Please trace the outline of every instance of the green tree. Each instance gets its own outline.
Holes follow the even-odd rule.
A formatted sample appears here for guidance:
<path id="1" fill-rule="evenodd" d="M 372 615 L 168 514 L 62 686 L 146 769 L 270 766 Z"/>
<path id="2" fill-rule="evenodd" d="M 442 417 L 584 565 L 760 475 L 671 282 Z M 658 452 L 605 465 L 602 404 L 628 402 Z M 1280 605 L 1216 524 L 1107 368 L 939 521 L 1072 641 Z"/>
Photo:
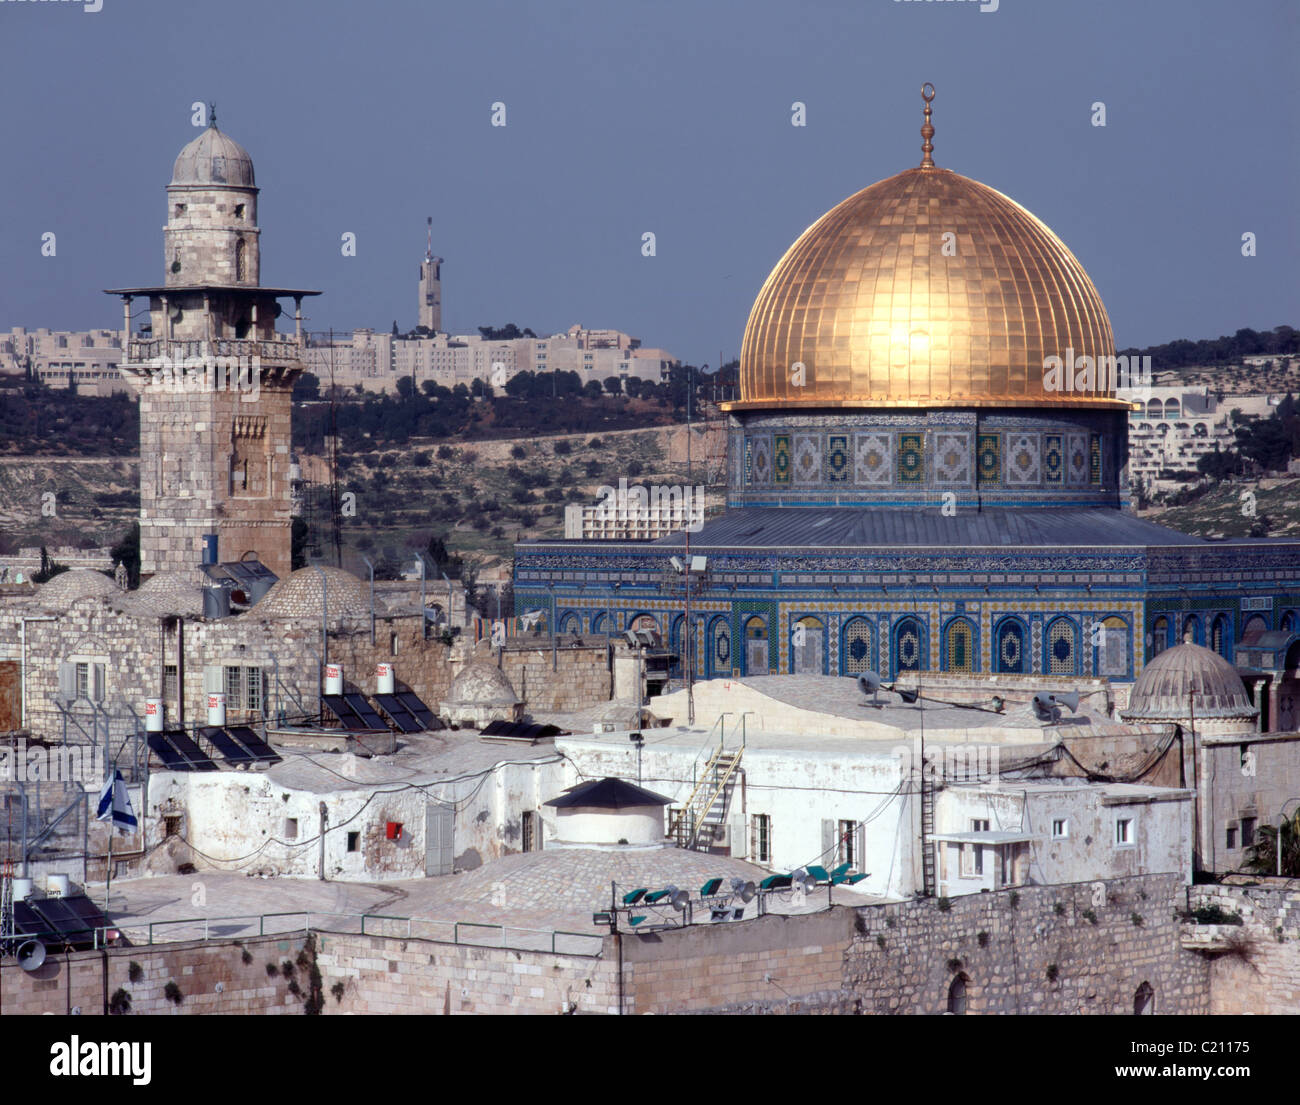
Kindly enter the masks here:
<path id="1" fill-rule="evenodd" d="M 1243 870 L 1262 875 L 1276 875 L 1278 871 L 1278 859 L 1277 846 L 1279 834 L 1279 826 L 1265 824 L 1258 828 L 1255 843 L 1248 848 L 1246 858 L 1242 865 Z M 1291 878 L 1300 877 L 1300 808 L 1287 820 L 1280 824 L 1282 852 L 1281 875 Z"/>

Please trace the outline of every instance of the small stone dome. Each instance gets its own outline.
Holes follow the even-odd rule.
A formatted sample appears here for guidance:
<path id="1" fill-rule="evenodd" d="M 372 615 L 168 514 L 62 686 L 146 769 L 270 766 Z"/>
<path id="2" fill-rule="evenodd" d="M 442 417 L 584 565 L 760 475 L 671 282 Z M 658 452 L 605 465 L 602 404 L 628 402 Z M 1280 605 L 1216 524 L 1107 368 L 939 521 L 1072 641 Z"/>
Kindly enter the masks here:
<path id="1" fill-rule="evenodd" d="M 480 659 L 469 663 L 454 679 L 451 685 L 447 701 L 460 705 L 493 706 L 512 706 L 521 702 L 507 676 L 494 664 Z"/>
<path id="2" fill-rule="evenodd" d="M 235 141 L 219 131 L 214 120 L 200 135 L 185 146 L 175 160 L 171 185 L 222 185 L 251 188 L 255 186 L 253 164 L 247 151 Z"/>
<path id="3" fill-rule="evenodd" d="M 264 618 L 320 618 L 322 610 L 322 589 L 321 572 L 325 575 L 327 616 L 332 625 L 346 617 L 369 617 L 370 602 L 367 584 L 347 571 L 331 566 L 301 568 L 275 583 L 254 609 L 257 616 Z M 376 613 L 385 613 L 383 609 L 376 601 Z"/>
<path id="4" fill-rule="evenodd" d="M 73 569 L 57 575 L 47 583 L 41 586 L 37 596 L 39 604 L 45 609 L 51 611 L 62 611 L 78 600 L 90 596 L 107 596 L 119 593 L 119 588 L 112 579 L 100 572 L 92 569 Z"/>
<path id="5" fill-rule="evenodd" d="M 523 706 L 510 681 L 496 665 L 487 659 L 476 659 L 469 662 L 454 678 L 446 698 L 440 704 L 440 713 L 452 724 L 480 728 L 496 720 L 515 722 L 521 717 Z"/>
<path id="6" fill-rule="evenodd" d="M 1124 719 L 1186 719 L 1193 709 L 1197 718 L 1226 718 L 1253 717 L 1257 711 L 1250 701 L 1243 682 L 1232 664 L 1213 651 L 1188 641 L 1162 652 L 1144 667 L 1131 692 L 1128 707 L 1120 712 Z"/>
<path id="7" fill-rule="evenodd" d="M 200 616 L 203 610 L 203 600 L 200 581 L 205 577 L 199 569 L 158 572 L 140 586 L 136 592 L 122 594 L 117 607 L 126 613 L 142 616 L 164 616 L 169 615 Z"/>

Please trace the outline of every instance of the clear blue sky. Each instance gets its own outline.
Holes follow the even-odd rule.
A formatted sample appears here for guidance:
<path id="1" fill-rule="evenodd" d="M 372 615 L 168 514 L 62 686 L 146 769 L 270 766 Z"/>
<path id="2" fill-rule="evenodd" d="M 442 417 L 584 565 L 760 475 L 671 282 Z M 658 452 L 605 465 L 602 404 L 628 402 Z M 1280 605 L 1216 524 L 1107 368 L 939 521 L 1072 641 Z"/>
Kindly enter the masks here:
<path id="1" fill-rule="evenodd" d="M 310 328 L 415 325 L 417 271 L 430 214 L 444 278 L 444 327 L 457 331 L 510 321 L 544 332 L 582 324 L 623 329 L 698 365 L 736 356 L 750 306 L 769 270 L 800 231 L 849 193 L 919 162 L 920 83 L 935 83 L 935 162 L 996 187 L 1036 213 L 1072 247 L 1100 289 L 1121 347 L 1300 322 L 1297 300 L 1300 5 L 1293 0 L 1088 0 L 1005 0 L 986 13 L 974 2 L 730 0 L 397 2 L 104 0 L 95 14 L 78 3 L 0 2 L 0 135 L 6 195 L 0 205 L 0 326 L 117 327 L 121 307 L 100 288 L 161 282 L 165 188 L 176 152 L 191 138 L 190 103 L 215 99 L 221 127 L 251 151 L 260 187 L 264 282 L 318 288 Z M 793 101 L 807 103 L 807 128 L 790 126 Z M 507 104 L 507 127 L 489 126 L 493 101 Z M 41 233 L 57 233 L 57 257 L 41 257 Z M 1106 103 L 1107 127 L 1090 126 L 1092 102 Z M 641 257 L 642 232 L 657 234 L 657 257 Z M 357 234 L 358 256 L 340 256 L 342 233 Z M 1256 258 L 1239 253 L 1244 231 L 1258 237 Z"/>

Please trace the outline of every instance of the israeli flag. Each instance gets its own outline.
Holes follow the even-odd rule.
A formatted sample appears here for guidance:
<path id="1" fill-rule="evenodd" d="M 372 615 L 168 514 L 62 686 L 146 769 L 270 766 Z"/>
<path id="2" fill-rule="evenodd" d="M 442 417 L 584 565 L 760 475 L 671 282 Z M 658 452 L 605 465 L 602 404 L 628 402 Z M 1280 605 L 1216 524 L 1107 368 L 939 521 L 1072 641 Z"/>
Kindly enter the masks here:
<path id="1" fill-rule="evenodd" d="M 113 776 L 106 780 L 99 799 L 97 817 L 99 821 L 111 820 L 114 827 L 123 831 L 134 830 L 137 826 L 137 820 L 132 809 L 126 785 L 120 770 L 114 769 Z"/>

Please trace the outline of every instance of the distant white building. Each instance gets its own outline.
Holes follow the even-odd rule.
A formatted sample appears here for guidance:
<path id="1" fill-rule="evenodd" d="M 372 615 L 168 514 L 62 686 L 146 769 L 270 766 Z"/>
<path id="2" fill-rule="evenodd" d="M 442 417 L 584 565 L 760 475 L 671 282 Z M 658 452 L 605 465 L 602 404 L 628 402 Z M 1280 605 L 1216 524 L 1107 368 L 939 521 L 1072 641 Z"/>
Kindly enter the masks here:
<path id="1" fill-rule="evenodd" d="M 625 391 L 628 378 L 659 383 L 679 361 L 665 350 L 641 348 L 640 339 L 616 330 L 590 330 L 576 324 L 563 334 L 490 341 L 479 335 L 437 333 L 407 337 L 360 329 L 331 339 L 315 334 L 306 351 L 307 368 L 325 384 L 360 388 L 367 391 L 396 391 L 399 379 L 412 379 L 418 390 L 426 380 L 448 388 L 478 380 L 499 390 L 519 372 L 576 372 L 584 384 L 592 380 L 603 386 L 606 379 L 615 377 Z"/>
<path id="2" fill-rule="evenodd" d="M 116 330 L 54 331 L 44 328 L 30 329 L 15 327 L 6 333 L 0 333 L 0 374 L 32 376 L 52 388 L 66 389 L 74 386 L 82 394 L 108 395 L 129 390 L 118 368 L 122 355 L 121 332 Z"/>
<path id="3" fill-rule="evenodd" d="M 1218 449 L 1226 451 L 1236 443 L 1231 417 L 1234 410 L 1241 416 L 1269 417 L 1285 396 L 1279 395 L 1219 395 L 1205 387 L 1151 387 L 1134 397 L 1140 408 L 1129 413 L 1129 478 L 1155 484 L 1163 472 L 1196 473 L 1199 458 Z"/>

